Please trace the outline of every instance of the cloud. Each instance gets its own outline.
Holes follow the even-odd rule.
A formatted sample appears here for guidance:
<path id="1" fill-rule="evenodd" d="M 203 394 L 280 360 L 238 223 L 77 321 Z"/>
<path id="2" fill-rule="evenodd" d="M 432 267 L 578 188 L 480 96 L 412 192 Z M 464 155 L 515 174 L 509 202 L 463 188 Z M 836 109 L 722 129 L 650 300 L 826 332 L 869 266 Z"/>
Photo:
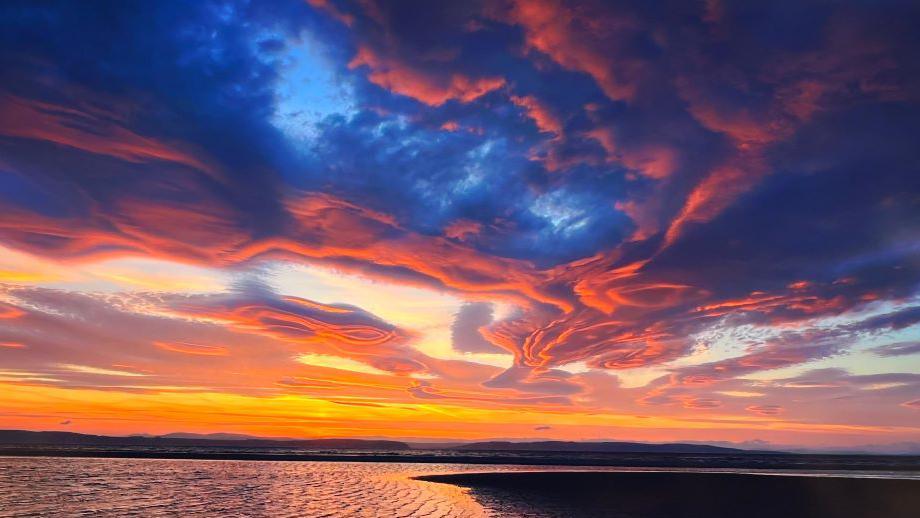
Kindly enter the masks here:
<path id="1" fill-rule="evenodd" d="M 872 351 L 877 355 L 886 357 L 910 355 L 920 353 L 920 342 L 899 342 L 897 343 L 887 344 L 873 348 Z"/>
<path id="2" fill-rule="evenodd" d="M 562 124 L 555 114 L 553 114 L 549 108 L 536 98 L 532 96 L 511 96 L 511 101 L 516 105 L 522 108 L 524 112 L 534 123 L 541 132 L 552 134 L 557 137 L 562 135 Z"/>
<path id="3" fill-rule="evenodd" d="M 186 342 L 154 342 L 154 344 L 161 349 L 182 354 L 206 356 L 225 356 L 227 352 L 226 348 L 219 346 Z"/>
<path id="4" fill-rule="evenodd" d="M 753 413 L 766 416 L 773 416 L 781 414 L 783 411 L 783 407 L 778 405 L 753 405 L 746 407 L 746 410 Z"/>
<path id="5" fill-rule="evenodd" d="M 506 352 L 514 358 L 510 369 L 439 357 L 424 332 L 386 322 L 352 299 L 333 303 L 249 288 L 199 296 L 84 293 L 42 289 L 22 274 L 0 302 L 0 352 L 19 375 L 70 386 L 200 386 L 240 392 L 352 390 L 406 400 L 424 398 L 493 405 L 502 398 L 522 404 L 605 405 L 602 397 L 640 412 L 660 403 L 675 413 L 713 409 L 745 416 L 781 405 L 783 419 L 801 418 L 803 407 L 832 419 L 827 401 L 793 403 L 792 391 L 825 391 L 903 412 L 903 380 L 869 380 L 836 372 L 800 375 L 766 388 L 750 386 L 745 376 L 807 370 L 814 361 L 844 366 L 863 339 L 880 340 L 868 369 L 887 370 L 884 358 L 913 354 L 909 334 L 918 323 L 918 240 L 916 146 L 918 127 L 915 6 L 864 7 L 801 3 L 740 4 L 583 2 L 397 3 L 277 1 L 156 5 L 146 10 L 121 5 L 100 13 L 62 4 L 12 3 L 0 9 L 0 243 L 63 268 L 133 255 L 229 271 L 263 262 L 316 264 L 370 281 L 404 284 L 447 293 L 465 302 L 451 323 L 438 323 L 449 354 Z M 304 37 L 315 42 L 330 84 L 348 91 L 350 110 L 317 115 L 309 136 L 280 132 L 274 123 L 282 93 L 298 87 L 284 71 L 286 57 Z M 292 361 L 299 353 L 354 360 L 388 381 L 323 378 L 333 367 Z M 765 401 L 747 401 L 715 392 L 764 393 Z M 491 309 L 498 302 L 514 310 L 501 316 Z M 115 43 L 131 35 L 130 48 Z"/>
<path id="6" fill-rule="evenodd" d="M 506 352 L 485 339 L 480 332 L 479 329 L 493 323 L 493 308 L 491 304 L 485 303 L 470 303 L 462 306 L 456 315 L 451 327 L 452 344 L 454 349 L 461 352 L 484 353 Z"/>
<path id="7" fill-rule="evenodd" d="M 299 343 L 341 344 L 349 346 L 370 347 L 408 339 L 402 332 L 355 307 L 326 305 L 292 296 L 270 299 L 219 297 L 198 297 L 175 301 L 172 306 L 173 310 L 181 314 L 223 322 L 245 332 L 264 334 L 277 339 Z"/>
<path id="8" fill-rule="evenodd" d="M 493 77 L 472 78 L 462 74 L 451 74 L 443 77 L 420 71 L 396 58 L 383 58 L 367 47 L 362 47 L 348 66 L 352 68 L 369 67 L 368 79 L 373 83 L 392 92 L 410 97 L 432 106 L 439 106 L 450 100 L 468 103 L 490 92 L 502 87 L 505 83 L 503 78 Z"/>
<path id="9" fill-rule="evenodd" d="M 201 159 L 172 145 L 139 135 L 126 128 L 126 115 L 107 111 L 104 107 L 117 104 L 117 100 L 93 99 L 80 99 L 63 104 L 54 104 L 33 99 L 27 99 L 8 94 L 0 94 L 0 134 L 5 136 L 46 142 L 96 154 L 109 156 L 133 163 L 157 161 L 170 162 L 196 169 L 211 175 L 218 175 L 215 170 Z"/>
<path id="10" fill-rule="evenodd" d="M 640 23 L 628 13 L 613 13 L 589 4 L 578 10 L 551 0 L 535 2 L 511 2 L 507 10 L 496 8 L 493 13 L 498 18 L 523 27 L 525 31 L 525 45 L 547 55 L 561 66 L 590 75 L 607 96 L 615 100 L 630 100 L 636 93 L 637 84 L 643 75 L 643 62 L 630 54 L 630 41 L 641 27 Z"/>

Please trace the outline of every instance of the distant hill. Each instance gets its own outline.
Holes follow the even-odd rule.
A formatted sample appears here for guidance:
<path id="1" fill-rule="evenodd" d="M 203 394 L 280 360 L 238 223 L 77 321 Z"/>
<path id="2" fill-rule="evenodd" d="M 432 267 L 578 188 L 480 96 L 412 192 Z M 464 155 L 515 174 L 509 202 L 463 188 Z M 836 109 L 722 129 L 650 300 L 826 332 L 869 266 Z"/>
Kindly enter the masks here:
<path id="1" fill-rule="evenodd" d="M 284 437 L 277 437 L 267 438 L 243 434 L 223 433 L 213 433 L 205 434 L 182 432 L 176 432 L 157 436 L 161 438 L 194 439 L 223 440 L 245 440 L 256 439 L 279 440 L 296 440 L 296 439 Z M 143 436 L 155 437 L 151 435 L 145 435 Z"/>
<path id="2" fill-rule="evenodd" d="M 683 454 L 706 453 L 756 453 L 748 450 L 707 445 L 678 443 L 666 444 L 658 444 L 623 442 L 578 442 L 556 441 L 522 442 L 498 441 L 490 441 L 463 444 L 452 449 L 464 451 L 495 451 L 574 452 L 585 453 L 589 452 L 606 453 L 666 453 Z"/>
<path id="3" fill-rule="evenodd" d="M 269 448 L 322 449 L 371 450 L 381 451 L 410 450 L 409 445 L 403 442 L 383 440 L 339 439 L 279 440 L 257 438 L 189 437 L 182 433 L 168 436 L 108 436 L 52 431 L 39 432 L 19 430 L 0 430 L 0 445 L 33 446 L 89 446 L 148 447 L 224 447 L 247 448 Z"/>
<path id="4" fill-rule="evenodd" d="M 625 442 L 592 442 L 546 441 L 527 442 L 493 441 L 466 443 L 410 443 L 388 440 L 344 439 L 312 439 L 266 438 L 227 433 L 199 434 L 179 432 L 159 436 L 143 435 L 121 436 L 106 436 L 57 431 L 0 430 L 0 445 L 11 446 L 86 446 L 109 447 L 210 447 L 233 448 L 279 448 L 313 450 L 364 450 L 387 451 L 427 450 L 482 452 L 646 453 L 697 454 L 724 454 L 775 453 L 701 444 L 676 443 L 660 444 Z"/>

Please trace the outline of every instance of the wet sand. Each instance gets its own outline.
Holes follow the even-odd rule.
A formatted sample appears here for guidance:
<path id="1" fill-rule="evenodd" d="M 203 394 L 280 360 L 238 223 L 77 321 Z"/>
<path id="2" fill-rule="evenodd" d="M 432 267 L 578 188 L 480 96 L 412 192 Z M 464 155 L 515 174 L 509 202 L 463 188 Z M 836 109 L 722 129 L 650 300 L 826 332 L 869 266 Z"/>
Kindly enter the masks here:
<path id="1" fill-rule="evenodd" d="M 16 458 L 0 458 L 0 518 L 73 518 L 77 517 L 132 518 L 204 518 L 225 517 L 308 518 L 487 518 L 504 515 L 490 513 L 459 487 L 416 481 L 412 477 L 428 473 L 462 472 L 476 467 L 458 465 L 330 462 L 303 462 L 54 458 L 48 457 Z"/>
<path id="2" fill-rule="evenodd" d="M 483 504 L 510 516 L 672 518 L 678 517 L 807 518 L 915 518 L 920 515 L 920 481 L 908 480 L 711 473 L 617 472 L 516 472 L 512 473 L 470 473 L 419 476 L 419 480 L 450 484 L 470 489 L 470 494 Z"/>

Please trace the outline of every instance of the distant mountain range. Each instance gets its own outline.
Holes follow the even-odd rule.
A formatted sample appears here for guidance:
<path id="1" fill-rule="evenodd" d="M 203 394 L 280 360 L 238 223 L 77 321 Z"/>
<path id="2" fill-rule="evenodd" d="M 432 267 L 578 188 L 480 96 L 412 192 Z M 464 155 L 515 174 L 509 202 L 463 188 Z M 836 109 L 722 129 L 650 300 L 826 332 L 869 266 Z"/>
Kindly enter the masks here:
<path id="1" fill-rule="evenodd" d="M 731 453 L 736 454 L 755 453 L 749 450 L 708 445 L 676 443 L 668 444 L 656 444 L 625 442 L 583 442 L 549 441 L 527 442 L 494 441 L 459 444 L 430 444 L 420 443 L 410 444 L 402 441 L 351 439 L 314 439 L 262 438 L 245 435 L 220 433 L 208 434 L 175 433 L 159 436 L 140 435 L 126 436 L 107 436 L 55 431 L 0 430 L 0 445 L 11 446 L 97 446 L 120 447 L 206 447 L 239 448 L 280 448 L 314 450 L 365 450 L 388 451 L 423 450 L 451 450 L 473 452 L 560 452 L 597 453 L 669 453 L 680 454 Z"/>

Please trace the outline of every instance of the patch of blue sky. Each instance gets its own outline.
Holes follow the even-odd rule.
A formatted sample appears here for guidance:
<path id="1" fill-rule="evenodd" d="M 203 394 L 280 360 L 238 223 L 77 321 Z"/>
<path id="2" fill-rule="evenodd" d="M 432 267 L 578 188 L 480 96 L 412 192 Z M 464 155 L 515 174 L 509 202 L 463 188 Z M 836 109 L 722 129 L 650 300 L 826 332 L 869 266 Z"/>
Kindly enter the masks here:
<path id="1" fill-rule="evenodd" d="M 566 237 L 587 226 L 590 221 L 589 214 L 582 208 L 584 205 L 580 201 L 563 190 L 559 190 L 546 193 L 536 198 L 530 208 L 532 213 L 547 222 L 552 232 Z"/>
<path id="2" fill-rule="evenodd" d="M 319 135 L 318 124 L 326 118 L 335 115 L 351 117 L 357 110 L 352 87 L 341 69 L 328 55 L 320 42 L 307 32 L 302 32 L 296 39 L 288 40 L 282 49 L 278 50 L 274 56 L 278 76 L 275 87 L 275 109 L 270 122 L 295 144 L 308 144 Z"/>

